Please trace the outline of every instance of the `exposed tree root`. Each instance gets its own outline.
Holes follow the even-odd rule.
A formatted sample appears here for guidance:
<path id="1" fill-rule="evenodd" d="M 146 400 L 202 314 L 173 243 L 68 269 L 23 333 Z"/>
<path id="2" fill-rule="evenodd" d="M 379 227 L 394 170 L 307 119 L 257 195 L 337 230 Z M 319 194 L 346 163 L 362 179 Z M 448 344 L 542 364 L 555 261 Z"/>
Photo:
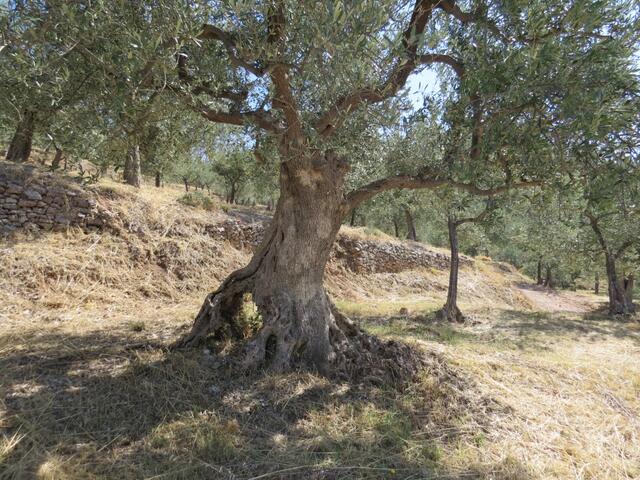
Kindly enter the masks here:
<path id="1" fill-rule="evenodd" d="M 191 347 L 196 346 L 209 336 L 231 338 L 239 343 L 229 358 L 245 370 L 266 369 L 273 371 L 285 371 L 299 369 L 313 370 L 328 376 L 360 383 L 383 385 L 406 385 L 425 365 L 424 354 L 418 349 L 394 340 L 383 340 L 366 333 L 336 308 L 323 291 L 322 298 L 313 299 L 311 313 L 315 315 L 323 314 L 326 306 L 326 323 L 329 329 L 326 343 L 303 325 L 304 318 L 309 312 L 301 312 L 282 300 L 258 307 L 264 323 L 251 338 L 246 340 L 236 322 L 238 313 L 241 309 L 244 294 L 250 292 L 253 283 L 251 277 L 230 276 L 217 291 L 208 295 L 188 335 L 175 343 L 172 348 Z"/>
<path id="2" fill-rule="evenodd" d="M 436 319 L 442 321 L 447 321 L 453 323 L 464 323 L 466 319 L 462 312 L 456 305 L 452 306 L 445 305 L 441 310 L 436 313 Z"/>

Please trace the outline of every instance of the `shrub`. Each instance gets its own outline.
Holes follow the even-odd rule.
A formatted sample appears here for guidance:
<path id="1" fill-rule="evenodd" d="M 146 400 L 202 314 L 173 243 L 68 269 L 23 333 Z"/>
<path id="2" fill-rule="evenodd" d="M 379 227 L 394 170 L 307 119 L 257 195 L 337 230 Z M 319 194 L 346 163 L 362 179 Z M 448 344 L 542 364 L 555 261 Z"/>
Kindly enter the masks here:
<path id="1" fill-rule="evenodd" d="M 213 200 L 208 196 L 200 192 L 189 192 L 178 198 L 178 202 L 189 206 L 206 209 L 210 211 L 215 209 L 215 204 Z"/>

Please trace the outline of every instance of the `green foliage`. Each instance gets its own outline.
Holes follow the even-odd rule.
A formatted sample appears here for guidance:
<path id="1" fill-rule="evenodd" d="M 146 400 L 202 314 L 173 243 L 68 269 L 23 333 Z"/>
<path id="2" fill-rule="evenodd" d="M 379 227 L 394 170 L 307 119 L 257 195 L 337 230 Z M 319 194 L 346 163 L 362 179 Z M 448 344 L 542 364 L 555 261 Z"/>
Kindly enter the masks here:
<path id="1" fill-rule="evenodd" d="M 211 211 L 216 209 L 216 205 L 212 199 L 204 193 L 200 192 L 190 192 L 185 194 L 178 198 L 178 202 L 190 206 L 200 208 Z"/>

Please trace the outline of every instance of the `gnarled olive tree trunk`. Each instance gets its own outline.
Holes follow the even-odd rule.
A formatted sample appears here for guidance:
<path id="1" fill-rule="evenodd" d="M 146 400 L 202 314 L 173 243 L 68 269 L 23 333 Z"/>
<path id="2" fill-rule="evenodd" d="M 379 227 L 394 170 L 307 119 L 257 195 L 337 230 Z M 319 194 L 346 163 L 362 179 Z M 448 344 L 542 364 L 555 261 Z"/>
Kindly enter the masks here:
<path id="1" fill-rule="evenodd" d="M 23 162 L 28 160 L 31 152 L 36 118 L 36 112 L 29 110 L 25 111 L 16 128 L 16 130 L 12 138 L 6 154 L 6 161 Z"/>
<path id="2" fill-rule="evenodd" d="M 280 177 L 281 194 L 270 225 L 248 265 L 232 273 L 215 292 L 208 295 L 195 320 L 190 333 L 175 346 L 192 346 L 208 335 L 230 331 L 242 339 L 234 325 L 234 318 L 242 302 L 243 295 L 250 293 L 262 319 L 262 324 L 256 334 L 244 344 L 242 355 L 244 367 L 265 367 L 278 371 L 301 367 L 327 373 L 332 369 L 351 371 L 359 369 L 364 351 L 380 354 L 381 350 L 389 351 L 389 345 L 365 334 L 334 308 L 323 286 L 324 272 L 331 248 L 344 217 L 348 212 L 343 195 L 343 179 L 347 167 L 333 155 L 328 154 L 319 161 L 282 162 Z M 396 357 L 405 346 L 393 344 Z"/>
<path id="3" fill-rule="evenodd" d="M 631 297 L 628 293 L 623 279 L 618 278 L 617 272 L 615 255 L 606 252 L 605 257 L 608 285 L 609 307 L 609 313 L 614 315 L 627 314 L 635 313 L 635 308 Z"/>
<path id="4" fill-rule="evenodd" d="M 437 318 L 453 322 L 464 322 L 464 317 L 457 304 L 457 298 L 459 263 L 459 253 L 457 231 L 458 224 L 453 216 L 448 216 L 448 233 L 450 245 L 450 272 L 448 290 L 446 303 L 438 313 Z"/>

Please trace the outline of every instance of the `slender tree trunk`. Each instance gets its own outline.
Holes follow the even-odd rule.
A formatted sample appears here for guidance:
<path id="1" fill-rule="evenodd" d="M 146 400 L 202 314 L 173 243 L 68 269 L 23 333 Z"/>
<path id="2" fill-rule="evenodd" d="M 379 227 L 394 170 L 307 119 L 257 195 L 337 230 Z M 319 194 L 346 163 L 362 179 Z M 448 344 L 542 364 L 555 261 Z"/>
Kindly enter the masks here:
<path id="1" fill-rule="evenodd" d="M 625 278 L 624 283 L 625 295 L 627 300 L 627 304 L 633 307 L 633 301 L 634 279 L 634 274 L 630 274 Z"/>
<path id="2" fill-rule="evenodd" d="M 234 204 L 236 200 L 236 187 L 235 183 L 232 182 L 230 186 L 227 202 L 227 203 L 232 204 Z"/>
<path id="3" fill-rule="evenodd" d="M 398 238 L 400 238 L 399 228 L 399 224 L 398 220 L 394 215 L 393 221 L 395 237 Z"/>
<path id="4" fill-rule="evenodd" d="M 208 335 L 230 332 L 238 339 L 242 339 L 239 328 L 234 328 L 234 319 L 245 294 L 250 294 L 261 316 L 262 325 L 252 337 L 245 342 L 242 352 L 243 363 L 246 368 L 266 367 L 279 371 L 286 370 L 300 366 L 326 373 L 334 368 L 352 372 L 363 368 L 362 350 L 384 352 L 380 341 L 365 334 L 335 309 L 323 286 L 324 272 L 331 248 L 344 217 L 348 212 L 343 193 L 343 182 L 346 166 L 331 153 L 312 163 L 305 158 L 295 161 L 282 162 L 280 178 L 280 194 L 271 223 L 248 265 L 232 273 L 215 292 L 208 295 L 194 322 L 191 332 L 177 346 L 192 346 Z"/>
<path id="5" fill-rule="evenodd" d="M 155 187 L 160 188 L 161 186 L 161 173 L 160 171 L 156 171 L 155 178 Z"/>
<path id="6" fill-rule="evenodd" d="M 124 167 L 124 179 L 127 184 L 139 188 L 141 181 L 141 171 L 140 148 L 137 144 L 130 147 L 129 151 L 128 151 Z"/>
<path id="7" fill-rule="evenodd" d="M 63 154 L 63 150 L 56 146 L 55 149 L 55 155 L 51 165 L 51 170 L 57 170 L 59 167 L 62 160 Z"/>
<path id="8" fill-rule="evenodd" d="M 356 209 L 354 208 L 351 213 L 350 224 L 351 227 L 355 227 L 356 225 Z"/>
<path id="9" fill-rule="evenodd" d="M 544 286 L 549 288 L 553 288 L 554 284 L 552 274 L 552 270 L 550 266 L 545 267 L 545 273 Z"/>
<path id="10" fill-rule="evenodd" d="M 36 113 L 27 109 L 24 113 L 16 128 L 15 132 L 12 138 L 6 154 L 6 160 L 16 162 L 24 162 L 28 160 L 32 149 L 33 137 L 35 127 Z"/>
<path id="11" fill-rule="evenodd" d="M 413 215 L 408 207 L 404 208 L 405 217 L 407 225 L 407 239 L 415 241 L 418 241 Z"/>
<path id="12" fill-rule="evenodd" d="M 185 191 L 188 192 L 189 192 L 189 184 L 188 179 L 183 177 L 183 182 L 185 187 Z"/>
<path id="13" fill-rule="evenodd" d="M 595 274 L 594 287 L 594 292 L 595 294 L 599 294 L 600 286 L 599 272 L 596 272 Z"/>
<path id="14" fill-rule="evenodd" d="M 609 313 L 613 315 L 624 314 L 629 314 L 634 312 L 635 308 L 627 294 L 624 283 L 618 277 L 616 269 L 616 261 L 615 256 L 608 251 L 605 256 L 608 285 L 609 309 Z"/>
<path id="15" fill-rule="evenodd" d="M 464 317 L 457 304 L 458 275 L 459 271 L 459 253 L 457 233 L 458 224 L 453 216 L 448 216 L 448 232 L 450 247 L 450 272 L 448 290 L 446 303 L 437 315 L 438 318 L 452 322 L 464 322 Z"/>
<path id="16" fill-rule="evenodd" d="M 543 285 L 542 268 L 542 261 L 540 258 L 537 263 L 537 285 Z"/>

